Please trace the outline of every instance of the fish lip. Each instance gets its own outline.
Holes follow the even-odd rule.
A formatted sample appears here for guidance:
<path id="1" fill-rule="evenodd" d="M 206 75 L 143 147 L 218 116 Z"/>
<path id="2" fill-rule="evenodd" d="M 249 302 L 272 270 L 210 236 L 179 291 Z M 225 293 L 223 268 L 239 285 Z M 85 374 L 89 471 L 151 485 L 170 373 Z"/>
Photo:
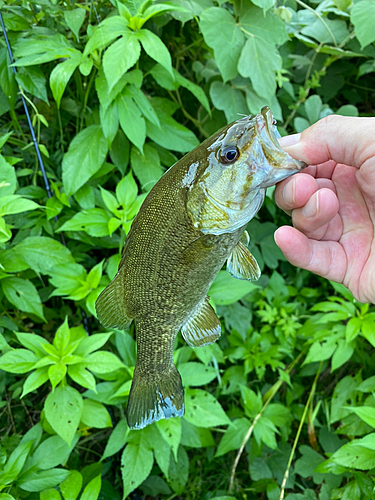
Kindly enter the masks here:
<path id="1" fill-rule="evenodd" d="M 266 130 L 271 141 L 276 148 L 280 151 L 284 152 L 281 147 L 276 136 L 275 131 L 276 125 L 274 125 L 274 118 L 271 110 L 268 106 L 264 106 L 261 111 L 261 114 L 264 120 L 265 120 Z"/>
<path id="2" fill-rule="evenodd" d="M 273 124 L 274 118 L 271 110 L 267 105 L 261 109 L 261 115 L 265 121 L 265 127 L 268 134 L 269 139 L 279 152 L 281 152 L 286 155 L 290 159 L 294 162 L 292 163 L 301 170 L 308 166 L 306 163 L 300 160 L 296 160 L 293 158 L 281 148 L 281 146 L 275 133 L 276 125 Z M 299 169 L 294 169 L 297 170 Z"/>

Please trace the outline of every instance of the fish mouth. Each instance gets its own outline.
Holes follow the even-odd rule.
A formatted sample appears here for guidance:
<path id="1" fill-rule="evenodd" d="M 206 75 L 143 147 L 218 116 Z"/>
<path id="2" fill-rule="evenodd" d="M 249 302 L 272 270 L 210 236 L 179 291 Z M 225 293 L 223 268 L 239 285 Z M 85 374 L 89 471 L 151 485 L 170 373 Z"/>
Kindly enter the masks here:
<path id="1" fill-rule="evenodd" d="M 260 138 L 266 148 L 270 150 L 275 149 L 285 157 L 281 168 L 287 169 L 296 172 L 303 169 L 308 165 L 305 162 L 296 160 L 294 159 L 282 149 L 278 141 L 281 136 L 278 131 L 276 125 L 276 121 L 273 116 L 271 109 L 266 105 L 257 116 L 257 127 Z"/>

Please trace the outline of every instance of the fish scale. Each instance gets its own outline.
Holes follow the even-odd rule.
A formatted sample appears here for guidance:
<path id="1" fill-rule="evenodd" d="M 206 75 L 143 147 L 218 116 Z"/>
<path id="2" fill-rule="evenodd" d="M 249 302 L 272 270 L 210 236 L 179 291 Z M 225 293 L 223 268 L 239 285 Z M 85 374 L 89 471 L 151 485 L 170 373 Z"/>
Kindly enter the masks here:
<path id="1" fill-rule="evenodd" d="M 127 411 L 129 428 L 140 429 L 157 420 L 184 415 L 184 394 L 180 376 L 173 362 L 173 348 L 179 329 L 189 346 L 196 347 L 214 342 L 220 335 L 220 322 L 208 301 L 207 293 L 217 274 L 227 259 L 227 270 L 238 279 L 258 279 L 260 272 L 257 263 L 247 248 L 248 237 L 245 228 L 262 204 L 267 187 L 301 170 L 304 165 L 294 160 L 281 150 L 275 135 L 272 114 L 268 108 L 263 108 L 259 115 L 242 118 L 217 132 L 170 168 L 148 194 L 132 225 L 126 240 L 118 272 L 113 280 L 97 299 L 96 305 L 99 321 L 108 328 L 126 328 L 133 319 L 136 327 L 137 358 Z"/>

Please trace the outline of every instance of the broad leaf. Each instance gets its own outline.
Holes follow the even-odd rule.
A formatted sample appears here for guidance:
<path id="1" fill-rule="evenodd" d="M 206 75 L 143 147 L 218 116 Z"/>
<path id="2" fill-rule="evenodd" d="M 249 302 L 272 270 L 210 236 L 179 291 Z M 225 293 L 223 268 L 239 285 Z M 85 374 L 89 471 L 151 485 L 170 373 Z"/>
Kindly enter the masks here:
<path id="1" fill-rule="evenodd" d="M 261 96 L 269 98 L 275 93 L 276 87 L 275 71 L 281 69 L 282 61 L 280 56 L 275 46 L 255 36 L 248 39 L 241 53 L 238 66 L 238 70 L 243 77 L 249 77 L 256 92 Z"/>
<path id="2" fill-rule="evenodd" d="M 134 33 L 130 32 L 124 34 L 121 38 L 112 44 L 106 51 L 103 58 L 103 67 L 105 76 L 110 90 L 111 90 L 125 73 L 138 61 L 140 54 L 140 44 Z"/>
<path id="3" fill-rule="evenodd" d="M 222 75 L 224 82 L 235 78 L 238 74 L 237 67 L 238 61 L 245 39 L 244 35 L 237 24 L 233 16 L 227 10 L 217 7 L 212 7 L 203 11 L 200 16 L 200 27 L 206 42 L 210 47 L 214 49 L 215 60 Z"/>
<path id="4" fill-rule="evenodd" d="M 192 424 L 203 427 L 212 427 L 218 425 L 226 425 L 230 424 L 230 421 L 223 409 L 215 397 L 208 392 L 198 389 L 189 389 L 186 391 L 185 402 L 186 407 L 185 412 L 185 418 Z"/>
<path id="5" fill-rule="evenodd" d="M 68 386 L 61 386 L 63 387 L 58 387 L 48 395 L 45 404 L 45 416 L 54 431 L 70 446 L 77 430 L 81 418 L 83 405 L 82 397 L 78 391 Z"/>
<path id="6" fill-rule="evenodd" d="M 97 172 L 103 163 L 106 157 L 108 149 L 108 144 L 103 134 L 101 127 L 97 125 L 92 125 L 77 134 L 71 143 L 67 152 L 64 156 L 62 166 L 62 175 L 65 192 L 69 196 L 77 191 L 93 175 Z"/>
<path id="7" fill-rule="evenodd" d="M 60 102 L 63 94 L 68 83 L 76 68 L 78 67 L 82 60 L 82 55 L 78 53 L 75 57 L 68 59 L 55 67 L 50 75 L 50 84 L 53 96 L 55 100 L 58 108 L 60 106 Z M 76 9 L 81 11 L 83 9 Z"/>
<path id="8" fill-rule="evenodd" d="M 7 299 L 20 310 L 34 314 L 45 321 L 42 305 L 38 292 L 33 283 L 29 280 L 18 278 L 8 278 L 1 280 L 3 291 Z"/>
<path id="9" fill-rule="evenodd" d="M 138 431 L 140 435 L 138 442 L 128 444 L 125 449 L 122 455 L 121 460 L 122 465 L 121 470 L 123 482 L 123 497 L 124 499 L 147 478 L 151 470 L 153 463 L 153 453 L 149 448 L 148 443 L 144 435 L 143 431 Z"/>

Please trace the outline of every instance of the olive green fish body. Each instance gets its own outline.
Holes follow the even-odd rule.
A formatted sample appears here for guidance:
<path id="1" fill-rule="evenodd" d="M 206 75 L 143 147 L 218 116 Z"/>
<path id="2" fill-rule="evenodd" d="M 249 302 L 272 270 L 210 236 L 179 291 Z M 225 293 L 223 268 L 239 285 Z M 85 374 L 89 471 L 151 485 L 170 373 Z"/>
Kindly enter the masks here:
<path id="1" fill-rule="evenodd" d="M 180 376 L 173 362 L 173 347 L 179 329 L 189 345 L 195 347 L 212 343 L 220 336 L 220 323 L 206 296 L 209 288 L 223 264 L 227 261 L 227 270 L 234 276 L 241 279 L 258 279 L 260 272 L 255 260 L 246 247 L 248 235 L 244 231 L 247 223 L 257 212 L 262 204 L 267 187 L 301 169 L 302 165 L 294 161 L 280 149 L 273 132 L 272 115 L 265 107 L 259 115 L 244 118 L 219 131 L 170 168 L 148 194 L 128 234 L 118 272 L 114 279 L 98 298 L 96 305 L 99 320 L 106 327 L 126 328 L 133 319 L 136 325 L 137 362 L 128 403 L 127 417 L 130 428 L 141 428 L 160 419 L 184 415 L 184 395 Z"/>

